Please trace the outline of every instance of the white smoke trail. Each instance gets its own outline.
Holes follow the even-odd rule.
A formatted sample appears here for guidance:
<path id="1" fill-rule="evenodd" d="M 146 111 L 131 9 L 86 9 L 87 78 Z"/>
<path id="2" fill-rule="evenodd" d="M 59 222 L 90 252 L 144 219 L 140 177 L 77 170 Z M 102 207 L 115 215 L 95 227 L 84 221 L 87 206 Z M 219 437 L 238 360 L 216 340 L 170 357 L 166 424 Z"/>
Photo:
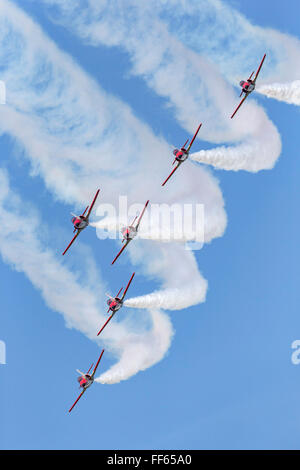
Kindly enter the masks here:
<path id="1" fill-rule="evenodd" d="M 166 314 L 154 310 L 150 310 L 150 314 L 152 323 L 152 327 L 150 331 L 143 333 L 130 333 L 119 342 L 123 352 L 117 364 L 113 365 L 110 369 L 99 376 L 95 381 L 104 384 L 114 384 L 127 379 L 133 375 L 152 366 L 163 358 L 171 343 L 173 332 L 172 326 L 170 320 Z M 168 342 L 166 345 L 166 338 L 168 338 Z"/>
<path id="2" fill-rule="evenodd" d="M 258 92 L 270 98 L 277 99 L 277 100 L 285 102 L 289 104 L 300 105 L 300 80 L 296 80 L 289 83 L 276 83 L 266 84 L 259 87 L 257 89 Z"/>
<path id="3" fill-rule="evenodd" d="M 180 310 L 205 301 L 207 286 L 207 282 L 204 278 L 191 284 L 176 288 L 157 291 L 150 294 L 126 300 L 124 303 L 125 306 L 135 308 L 146 308 L 144 309 L 161 308 L 167 310 Z"/>
<path id="4" fill-rule="evenodd" d="M 198 162 L 209 164 L 219 169 L 235 171 L 244 170 L 255 172 L 265 169 L 272 169 L 276 162 L 278 157 L 278 149 L 281 149 L 281 142 L 278 135 L 275 133 L 272 135 L 266 132 L 265 136 L 262 127 L 261 139 L 248 141 L 236 146 L 222 146 L 207 150 L 202 150 L 190 155 L 191 159 Z"/>

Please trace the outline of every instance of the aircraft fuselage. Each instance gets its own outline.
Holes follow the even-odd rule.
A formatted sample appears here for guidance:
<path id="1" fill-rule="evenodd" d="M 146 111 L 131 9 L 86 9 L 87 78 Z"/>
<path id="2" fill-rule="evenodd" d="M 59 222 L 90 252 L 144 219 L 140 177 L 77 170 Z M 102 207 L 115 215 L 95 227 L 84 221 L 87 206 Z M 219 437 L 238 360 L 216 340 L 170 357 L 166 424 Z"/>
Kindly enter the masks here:
<path id="1" fill-rule="evenodd" d="M 129 226 L 122 229 L 122 234 L 125 240 L 130 240 L 134 238 L 137 234 L 137 229 L 133 226 Z"/>
<path id="2" fill-rule="evenodd" d="M 188 157 L 188 152 L 183 148 L 179 149 L 174 149 L 173 152 L 176 161 L 181 162 L 185 161 Z"/>
<path id="3" fill-rule="evenodd" d="M 74 229 L 78 230 L 82 230 L 88 226 L 89 224 L 89 222 L 87 218 L 83 216 L 74 216 L 71 220 L 73 224 L 74 228 Z"/>
<path id="4" fill-rule="evenodd" d="M 110 310 L 115 313 L 116 312 L 122 307 L 123 303 L 117 296 L 116 298 L 112 299 L 108 299 L 107 301 L 107 305 L 108 305 Z"/>
<path id="5" fill-rule="evenodd" d="M 92 384 L 94 380 L 89 374 L 87 374 L 80 376 L 78 379 L 79 384 L 81 388 L 85 389 L 89 388 Z"/>

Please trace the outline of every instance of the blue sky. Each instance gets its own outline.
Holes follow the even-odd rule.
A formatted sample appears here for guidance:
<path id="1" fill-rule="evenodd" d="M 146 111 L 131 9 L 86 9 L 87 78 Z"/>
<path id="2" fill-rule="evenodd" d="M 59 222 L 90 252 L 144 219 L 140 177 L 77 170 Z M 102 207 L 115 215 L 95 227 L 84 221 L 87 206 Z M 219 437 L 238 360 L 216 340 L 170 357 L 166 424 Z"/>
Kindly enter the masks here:
<path id="1" fill-rule="evenodd" d="M 299 367 L 291 363 L 291 343 L 300 336 L 299 292 L 295 284 L 299 278 L 298 217 L 299 185 L 298 130 L 299 108 L 258 95 L 257 99 L 281 134 L 282 152 L 274 168 L 258 172 L 209 170 L 218 180 L 223 194 L 228 221 L 224 235 L 211 241 L 195 254 L 200 271 L 208 282 L 206 302 L 182 310 L 169 312 L 175 334 L 169 349 L 161 361 L 125 381 L 112 385 L 94 384 L 70 415 L 66 412 L 78 394 L 75 368 L 86 369 L 99 357 L 99 346 L 75 328 L 66 328 L 64 318 L 50 306 L 24 273 L 16 271 L 10 262 L 2 259 L 0 266 L 1 274 L 2 314 L 0 318 L 0 339 L 6 342 L 8 364 L 0 366 L 1 389 L 0 394 L 0 449 L 193 449 L 298 448 L 300 413 L 298 405 Z M 88 45 L 73 31 L 52 21 L 44 4 L 29 2 L 15 2 L 42 27 L 43 31 L 107 92 L 128 103 L 137 118 L 147 124 L 155 135 L 163 136 L 167 142 L 181 145 L 187 133 L 176 114 L 141 76 L 130 76 L 131 65 L 127 52 L 118 47 Z M 27 203 L 42 219 L 39 232 L 45 245 L 59 258 L 71 232 L 69 214 L 74 205 L 63 202 L 50 186 L 46 187 L 44 177 L 39 171 L 31 175 L 31 164 L 24 154 L 21 143 L 5 131 L 0 138 L 1 165 L 7 172 L 12 190 L 18 194 L 27 213 Z M 91 228 L 85 232 L 66 264 L 70 270 L 76 270 L 80 253 L 92 253 L 110 290 L 115 293 L 135 268 L 137 275 L 131 289 L 131 296 L 153 291 L 159 282 L 130 264 L 128 256 L 114 271 L 108 266 L 117 248 L 115 241 L 100 242 Z M 242 1 L 228 2 L 255 24 L 263 28 L 272 27 L 296 37 L 299 8 L 297 1 L 289 1 L 289 9 L 271 1 L 259 2 L 255 0 L 249 5 Z M 99 367 L 105 371 L 116 362 L 116 358 L 107 351 Z M 216 145 L 210 141 L 195 142 L 195 151 Z M 136 318 L 139 313 L 124 309 L 119 313 Z M 83 280 L 85 269 L 78 276 Z M 180 176 L 175 181 L 180 186 Z"/>

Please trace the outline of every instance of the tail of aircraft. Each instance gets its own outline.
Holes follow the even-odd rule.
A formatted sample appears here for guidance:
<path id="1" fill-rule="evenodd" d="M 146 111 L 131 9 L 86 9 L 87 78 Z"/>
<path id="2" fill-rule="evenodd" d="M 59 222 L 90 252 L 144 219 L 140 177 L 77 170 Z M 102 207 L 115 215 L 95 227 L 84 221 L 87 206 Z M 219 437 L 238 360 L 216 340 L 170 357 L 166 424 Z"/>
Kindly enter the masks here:
<path id="1" fill-rule="evenodd" d="M 187 140 L 181 148 L 181 150 L 185 150 L 185 147 L 189 141 L 189 139 L 187 139 Z"/>
<path id="2" fill-rule="evenodd" d="M 92 364 L 88 370 L 86 374 L 88 374 L 92 368 L 93 366 L 93 362 Z"/>
<path id="3" fill-rule="evenodd" d="M 256 71 L 253 71 L 248 79 L 249 80 L 251 80 L 252 77 L 255 72 Z"/>
<path id="4" fill-rule="evenodd" d="M 123 289 L 123 286 L 119 291 L 115 297 L 116 298 L 117 298 Z"/>
<path id="5" fill-rule="evenodd" d="M 89 207 L 90 206 L 87 206 L 83 213 L 82 212 L 81 216 L 84 216 Z"/>

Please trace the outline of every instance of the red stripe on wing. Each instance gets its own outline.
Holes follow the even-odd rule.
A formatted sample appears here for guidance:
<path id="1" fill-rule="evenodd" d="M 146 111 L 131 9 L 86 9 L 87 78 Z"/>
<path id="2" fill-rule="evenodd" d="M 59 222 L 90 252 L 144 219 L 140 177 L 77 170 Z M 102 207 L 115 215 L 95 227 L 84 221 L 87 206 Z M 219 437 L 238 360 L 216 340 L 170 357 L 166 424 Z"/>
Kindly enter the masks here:
<path id="1" fill-rule="evenodd" d="M 70 413 L 74 407 L 77 403 L 83 394 L 84 394 L 85 390 L 84 389 L 73 404 L 69 410 Z"/>
<path id="2" fill-rule="evenodd" d="M 89 216 L 92 210 L 97 198 L 100 191 L 100 189 L 98 189 L 95 195 L 91 205 L 88 212 L 86 217 L 90 217 Z"/>
<path id="3" fill-rule="evenodd" d="M 136 227 L 137 230 L 138 228 L 142 218 L 149 203 L 149 201 L 148 199 L 144 207 L 140 216 L 139 217 Z"/>
<path id="4" fill-rule="evenodd" d="M 126 244 L 124 245 L 114 259 L 111 264 L 113 265 L 118 258 L 124 250 L 128 244 L 131 240 L 129 240 L 131 239 L 127 240 Z"/>
<path id="5" fill-rule="evenodd" d="M 93 371 L 92 376 L 92 378 L 95 374 L 99 364 L 101 360 L 102 356 L 104 352 L 104 349 L 103 349 L 97 362 Z"/>
<path id="6" fill-rule="evenodd" d="M 131 277 L 128 283 L 126 288 L 125 289 L 123 294 L 121 298 L 121 300 L 122 302 L 124 298 L 130 285 L 135 274 L 135 272 L 134 272 Z"/>
<path id="7" fill-rule="evenodd" d="M 62 254 L 62 255 L 66 255 L 65 254 L 71 246 L 79 234 L 79 231 L 78 231 L 69 244 L 65 250 Z"/>
<path id="8" fill-rule="evenodd" d="M 262 66 L 266 57 L 266 54 L 264 54 L 263 58 L 260 64 L 255 76 L 254 81 L 255 82 L 258 76 L 258 75 L 260 72 Z"/>
<path id="9" fill-rule="evenodd" d="M 241 106 L 247 97 L 249 95 L 247 94 L 241 101 L 237 107 L 234 112 L 231 116 L 231 120 L 233 118 Z"/>
<path id="10" fill-rule="evenodd" d="M 99 335 L 103 330 L 105 327 L 109 322 L 112 318 L 114 316 L 115 312 L 113 312 L 105 323 L 102 327 L 97 334 L 98 337 Z"/>
<path id="11" fill-rule="evenodd" d="M 164 186 L 170 178 L 179 167 L 182 162 L 179 162 L 177 166 L 175 167 L 167 178 L 162 184 L 162 186 Z"/>
<path id="12" fill-rule="evenodd" d="M 195 139 L 196 138 L 199 131 L 202 125 L 202 124 L 201 122 L 197 129 L 195 134 L 190 143 L 188 147 L 187 152 L 189 152 Z"/>

